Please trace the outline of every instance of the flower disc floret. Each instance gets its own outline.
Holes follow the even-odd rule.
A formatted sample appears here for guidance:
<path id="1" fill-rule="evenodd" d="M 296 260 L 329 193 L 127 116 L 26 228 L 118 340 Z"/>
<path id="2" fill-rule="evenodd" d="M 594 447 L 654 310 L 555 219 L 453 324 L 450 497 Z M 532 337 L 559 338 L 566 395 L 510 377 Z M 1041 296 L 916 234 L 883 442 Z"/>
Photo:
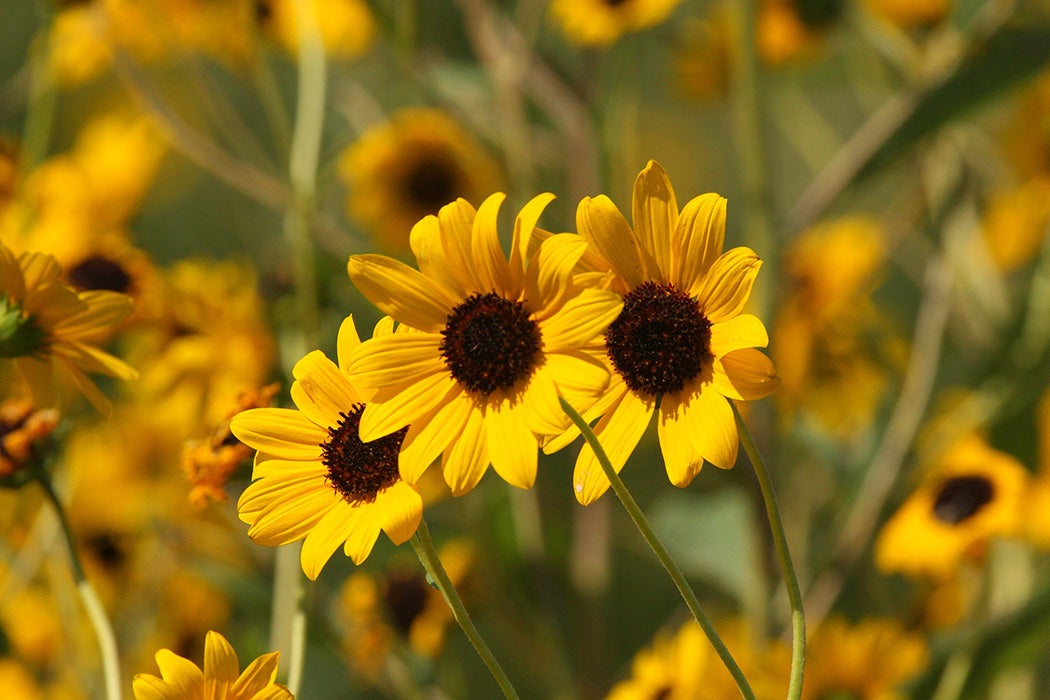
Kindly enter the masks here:
<path id="1" fill-rule="evenodd" d="M 505 299 L 494 293 L 475 293 L 453 310 L 443 331 L 439 349 L 453 377 L 471 392 L 483 398 L 488 396 L 498 389 L 510 389 L 517 383 L 528 378 L 536 367 L 536 359 L 542 344 L 539 328 L 529 315 L 523 302 Z"/>
<path id="2" fill-rule="evenodd" d="M 632 391 L 654 396 L 681 390 L 687 382 L 698 376 L 713 359 L 710 349 L 711 323 L 702 313 L 697 301 L 671 284 L 659 284 L 649 281 L 634 289 L 625 297 L 623 310 L 606 332 L 606 347 L 612 364 Z"/>
<path id="3" fill-rule="evenodd" d="M 362 402 L 354 405 L 349 412 L 338 412 L 341 419 L 337 425 L 328 427 L 329 439 L 321 445 L 322 455 L 321 460 L 327 469 L 326 478 L 338 493 L 350 504 L 374 503 L 378 494 L 401 480 L 398 470 L 398 454 L 407 428 L 367 443 L 361 442 L 358 431 L 360 418 L 365 406 Z"/>

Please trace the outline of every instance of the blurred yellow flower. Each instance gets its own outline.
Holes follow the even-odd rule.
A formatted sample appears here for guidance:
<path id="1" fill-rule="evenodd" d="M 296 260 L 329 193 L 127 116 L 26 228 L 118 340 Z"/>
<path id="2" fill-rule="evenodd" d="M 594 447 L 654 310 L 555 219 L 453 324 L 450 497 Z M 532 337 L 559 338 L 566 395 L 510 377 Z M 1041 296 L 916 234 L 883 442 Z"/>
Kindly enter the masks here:
<path id="1" fill-rule="evenodd" d="M 642 30 L 663 23 L 683 0 L 553 0 L 550 5 L 549 13 L 561 26 L 566 36 L 575 43 L 586 46 L 607 47 L 615 42 L 625 33 Z"/>
<path id="2" fill-rule="evenodd" d="M 1050 173 L 1027 180 L 1015 188 L 992 193 L 985 210 L 982 222 L 983 241 L 993 262 L 999 270 L 1009 273 L 1030 261 L 1039 252 L 1050 226 Z"/>
<path id="3" fill-rule="evenodd" d="M 651 700 L 658 697 L 673 700 L 732 700 L 740 697 L 740 690 L 699 626 L 691 620 L 679 628 L 673 635 L 665 632 L 658 634 L 651 647 L 640 651 L 635 657 L 631 667 L 631 677 L 613 687 L 606 700 Z M 720 630 L 720 634 L 758 698 L 782 697 L 786 693 L 791 664 L 790 649 L 781 642 L 756 640 L 749 634 L 743 621 L 737 621 Z"/>
<path id="4" fill-rule="evenodd" d="M 811 633 L 807 648 L 805 681 L 802 694 L 803 700 L 818 700 L 835 697 L 854 698 L 858 700 L 905 700 L 903 686 L 926 668 L 929 658 L 926 642 L 920 634 L 906 630 L 896 620 L 877 618 L 863 619 L 853 625 L 841 618 L 832 618 L 825 621 Z"/>
<path id="5" fill-rule="evenodd" d="M 59 413 L 53 409 L 36 410 L 31 402 L 24 398 L 5 398 L 0 406 L 0 485 L 11 478 L 16 485 L 21 480 L 17 477 L 19 470 L 28 466 L 39 466 L 44 456 L 41 450 L 42 445 L 52 434 L 59 422 Z"/>
<path id="6" fill-rule="evenodd" d="M 162 677 L 141 673 L 134 677 L 133 689 L 136 700 L 199 700 L 204 697 L 213 700 L 286 700 L 294 697 L 283 685 L 275 682 L 279 652 L 274 652 L 258 657 L 241 672 L 236 652 L 227 640 L 218 632 L 209 631 L 206 638 L 203 671 L 192 662 L 166 649 L 157 652 L 156 661 Z"/>
<path id="7" fill-rule="evenodd" d="M 375 20 L 367 2 L 363 0 L 312 0 L 322 41 L 327 55 L 333 59 L 348 60 L 366 53 L 373 43 L 376 32 Z M 257 12 L 264 30 L 270 32 L 285 49 L 294 54 L 298 49 L 299 43 L 295 4 L 297 0 L 256 0 Z"/>
<path id="8" fill-rule="evenodd" d="M 61 282 L 62 271 L 53 257 L 37 253 L 24 253 L 17 257 L 0 242 L 0 371 L 10 364 L 27 384 L 37 407 L 51 407 L 56 402 L 55 379 L 62 376 L 68 377 L 100 413 L 109 414 L 110 402 L 86 373 L 102 374 L 125 380 L 136 379 L 138 373 L 123 361 L 105 352 L 98 347 L 114 327 L 132 313 L 133 301 L 125 295 L 104 291 L 76 292 Z"/>
<path id="9" fill-rule="evenodd" d="M 693 20 L 684 24 L 675 56 L 674 64 L 678 87 L 683 94 L 701 99 L 714 99 L 723 97 L 728 89 L 731 65 L 735 49 L 733 31 L 729 14 L 723 6 L 709 12 L 704 20 Z"/>
<path id="10" fill-rule="evenodd" d="M 378 393 L 361 418 L 361 435 L 367 441 L 409 424 L 400 464 L 402 476 L 414 485 L 440 454 L 446 482 L 457 497 L 473 489 L 491 465 L 505 481 L 520 488 L 531 488 L 536 478 L 540 436 L 562 433 L 570 424 L 559 404 L 559 396 L 585 411 L 599 398 L 609 379 L 601 359 L 583 350 L 595 342 L 623 305 L 618 296 L 596 285 L 581 287 L 574 282 L 573 269 L 587 247 L 584 240 L 571 234 L 549 235 L 537 245 L 536 223 L 553 195 L 539 195 L 528 202 L 516 216 L 508 259 L 500 244 L 497 223 L 503 193 L 489 196 L 477 211 L 462 198 L 420 221 L 412 230 L 411 242 L 420 270 L 381 255 L 353 255 L 348 262 L 348 275 L 365 297 L 409 331 L 366 341 L 350 360 L 348 371 L 353 382 Z"/>
<path id="11" fill-rule="evenodd" d="M 0 686 L 4 691 L 4 696 L 9 700 L 43 700 L 43 692 L 36 680 L 27 668 L 16 660 L 9 658 L 0 658 Z"/>
<path id="12" fill-rule="evenodd" d="M 770 395 L 780 383 L 771 361 L 756 348 L 767 345 L 766 329 L 759 318 L 743 312 L 762 262 L 750 248 L 737 247 L 723 253 L 727 200 L 712 192 L 690 200 L 680 212 L 669 176 L 652 160 L 635 180 L 632 209 L 633 229 L 609 197 L 584 198 L 576 211 L 579 236 L 590 244 L 600 267 L 614 274 L 613 289 L 623 296 L 623 309 L 604 334 L 604 348 L 613 369 L 610 385 L 594 408 L 582 413 L 588 421 L 600 418 L 594 430 L 617 473 L 623 467 L 656 413 L 658 434 L 668 477 L 675 486 L 688 486 L 707 460 L 723 470 L 735 466 L 738 446 L 737 428 L 729 400 L 755 400 Z M 611 486 L 589 445 L 584 445 L 577 460 L 573 480 L 577 500 L 585 506 L 598 498 Z M 580 433 L 574 429 L 543 445 L 546 452 L 557 450 Z"/>
<path id="13" fill-rule="evenodd" d="M 890 23 L 902 29 L 932 25 L 943 19 L 947 14 L 951 6 L 951 0 L 865 0 L 865 4 L 872 13 Z"/>
<path id="14" fill-rule="evenodd" d="M 339 172 L 348 189 L 347 210 L 350 217 L 358 220 L 375 235 L 380 245 L 395 253 L 408 249 L 410 231 L 417 221 L 459 198 L 475 202 L 497 189 L 501 181 L 498 166 L 481 144 L 441 110 L 428 108 L 408 108 L 394 113 L 388 122 L 373 127 L 347 148 L 340 159 Z"/>
<path id="15" fill-rule="evenodd" d="M 824 33 L 838 21 L 845 4 L 843 0 L 761 0 L 756 21 L 756 41 L 759 54 L 766 63 L 776 67 L 791 60 L 813 54 L 819 47 Z"/>
<path id="16" fill-rule="evenodd" d="M 884 525 L 875 543 L 875 563 L 882 572 L 898 572 L 917 577 L 945 578 L 954 574 L 963 560 L 981 559 L 991 538 L 1021 535 L 1024 499 L 1029 486 L 1029 474 L 1012 456 L 991 448 L 981 437 L 970 435 L 955 442 L 937 458 L 925 480 Z"/>
<path id="17" fill-rule="evenodd" d="M 337 547 L 343 545 L 345 553 L 358 565 L 368 557 L 381 530 L 396 544 L 402 544 L 414 534 L 422 517 L 423 499 L 398 473 L 398 455 L 407 428 L 397 427 L 363 442 L 359 427 L 366 406 L 365 399 L 348 378 L 347 361 L 360 342 L 351 316 L 341 324 L 338 339 L 338 367 L 319 350 L 308 354 L 295 365 L 291 396 L 298 409 L 252 408 L 233 417 L 229 429 L 241 442 L 258 451 L 251 483 L 237 502 L 238 516 L 249 525 L 248 536 L 261 545 L 277 546 L 304 539 L 301 551 L 302 570 L 314 581 Z"/>

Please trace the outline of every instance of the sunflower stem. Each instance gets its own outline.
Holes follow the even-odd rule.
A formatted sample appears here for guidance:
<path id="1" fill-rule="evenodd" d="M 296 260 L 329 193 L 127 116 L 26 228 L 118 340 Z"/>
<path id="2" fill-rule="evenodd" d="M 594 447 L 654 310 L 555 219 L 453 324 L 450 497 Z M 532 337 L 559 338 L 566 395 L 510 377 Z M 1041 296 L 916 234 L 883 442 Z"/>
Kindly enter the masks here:
<path id="1" fill-rule="evenodd" d="M 103 606 L 94 588 L 86 576 L 64 508 L 48 475 L 42 470 L 37 470 L 36 479 L 43 489 L 54 510 L 69 553 L 72 571 L 77 587 L 77 591 L 96 637 L 100 649 L 107 700 L 121 700 L 121 680 L 119 666 L 119 656 L 115 636 Z"/>
<path id="2" fill-rule="evenodd" d="M 456 620 L 490 672 L 502 691 L 505 698 L 517 700 L 519 696 L 497 660 L 473 623 L 455 588 L 440 561 L 429 532 L 425 519 L 421 519 L 419 527 L 410 541 L 429 578 L 438 589 L 451 609 Z"/>
<path id="3" fill-rule="evenodd" d="M 597 459 L 617 496 L 650 547 L 673 581 L 693 616 L 700 626 L 723 663 L 732 676 L 744 698 L 754 700 L 755 696 L 748 681 L 706 614 L 682 571 L 655 532 L 623 481 L 613 467 L 599 440 L 586 421 L 563 397 L 559 397 L 562 408 L 580 431 L 593 450 Z"/>
<path id="4" fill-rule="evenodd" d="M 730 401 L 737 425 L 741 443 L 751 462 L 758 479 L 786 589 L 791 611 L 792 629 L 792 664 L 787 698 L 791 700 L 797 700 L 801 695 L 805 663 L 806 642 L 805 618 L 801 593 L 789 550 L 778 503 L 771 478 L 761 455 L 735 403 Z"/>

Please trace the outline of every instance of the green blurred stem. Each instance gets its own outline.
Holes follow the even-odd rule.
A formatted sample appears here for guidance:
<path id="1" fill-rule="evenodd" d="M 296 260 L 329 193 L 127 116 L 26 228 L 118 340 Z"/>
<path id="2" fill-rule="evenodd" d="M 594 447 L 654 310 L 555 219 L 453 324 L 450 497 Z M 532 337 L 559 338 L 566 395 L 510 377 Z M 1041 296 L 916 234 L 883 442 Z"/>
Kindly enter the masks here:
<path id="1" fill-rule="evenodd" d="M 85 573 L 64 508 L 54 488 L 49 476 L 42 470 L 37 470 L 36 479 L 43 489 L 55 512 L 69 552 L 72 572 L 77 586 L 77 590 L 99 645 L 106 691 L 106 700 L 121 700 L 121 680 L 119 666 L 119 656 L 114 633 L 101 602 Z"/>
<path id="2" fill-rule="evenodd" d="M 710 642 L 735 681 L 744 698 L 755 700 L 755 695 L 746 678 L 707 616 L 684 574 L 651 526 L 641 509 L 612 465 L 598 439 L 586 421 L 563 397 L 559 397 L 562 408 L 576 426 L 591 447 L 614 491 L 636 526 L 675 584 L 690 611 L 705 633 Z"/>
<path id="3" fill-rule="evenodd" d="M 792 629 L 792 665 L 788 693 L 788 700 L 797 700 L 801 695 L 805 663 L 806 641 L 805 619 L 801 592 L 790 554 L 780 512 L 779 506 L 772 481 L 763 459 L 736 405 L 731 401 L 741 443 L 751 462 L 759 482 L 774 542 L 776 553 L 781 567 L 791 611 Z"/>
<path id="4" fill-rule="evenodd" d="M 410 541 L 429 578 L 438 589 L 451 609 L 456 620 L 498 684 L 505 698 L 517 700 L 519 696 L 497 660 L 473 623 L 464 605 L 441 563 L 428 529 L 425 519 L 421 519 L 419 527 Z"/>

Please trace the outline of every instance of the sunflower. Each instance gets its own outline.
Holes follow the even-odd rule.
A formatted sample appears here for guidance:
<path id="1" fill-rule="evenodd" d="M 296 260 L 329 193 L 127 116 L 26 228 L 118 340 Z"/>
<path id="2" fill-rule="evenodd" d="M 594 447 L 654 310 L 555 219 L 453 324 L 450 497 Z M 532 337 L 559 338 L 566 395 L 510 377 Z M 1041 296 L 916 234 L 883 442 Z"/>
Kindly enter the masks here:
<path id="1" fill-rule="evenodd" d="M 368 4 L 363 0 L 313 0 L 313 9 L 315 13 L 322 42 L 327 56 L 339 60 L 348 60 L 366 53 L 373 43 L 376 32 L 376 23 Z M 256 0 L 255 4 L 257 16 L 264 30 L 271 35 L 290 53 L 295 54 L 298 49 L 299 41 L 296 15 L 295 0 Z"/>
<path id="2" fill-rule="evenodd" d="M 618 40 L 623 34 L 648 28 L 661 23 L 669 17 L 682 0 L 554 0 L 550 7 L 550 13 L 561 26 L 567 37 L 579 45 L 606 47 Z"/>
<path id="3" fill-rule="evenodd" d="M 607 696 L 607 700 L 655 700 L 661 698 L 717 700 L 740 698 L 740 690 L 698 625 L 691 619 L 673 634 L 659 633 L 650 647 L 638 652 L 632 664 L 630 678 L 615 685 Z M 786 692 L 790 666 L 790 650 L 782 642 L 775 640 L 763 643 L 749 634 L 743 621 L 736 621 L 725 629 L 724 640 L 759 698 L 783 697 Z"/>
<path id="4" fill-rule="evenodd" d="M 539 195 L 526 204 L 516 218 L 509 260 L 504 257 L 497 231 L 497 216 L 505 195 L 498 193 L 488 197 L 477 211 L 461 198 L 422 220 L 412 229 L 411 244 L 421 270 L 380 255 L 351 255 L 348 265 L 349 276 L 367 298 L 410 331 L 364 342 L 348 364 L 351 380 L 378 393 L 361 418 L 362 438 L 368 441 L 406 424 L 410 425 L 401 455 L 401 474 L 413 484 L 440 454 L 445 478 L 454 496 L 473 490 L 490 464 L 506 482 L 529 489 L 536 478 L 539 437 L 563 432 L 570 424 L 559 405 L 559 395 L 584 411 L 600 397 L 609 379 L 601 359 L 585 350 L 619 313 L 622 303 L 617 295 L 599 286 L 579 287 L 572 274 L 587 245 L 573 234 L 535 235 L 534 226 L 552 195 Z"/>
<path id="5" fill-rule="evenodd" d="M 902 505 L 882 528 L 875 545 L 875 563 L 880 570 L 942 579 L 955 574 L 963 560 L 981 557 L 992 537 L 1007 537 L 1020 535 L 1023 502 L 1029 482 L 1027 470 L 1011 456 L 993 449 L 980 437 L 968 436 L 951 445 L 938 460 L 928 478 Z"/>
<path id="6" fill-rule="evenodd" d="M 624 308 L 605 334 L 604 350 L 614 371 L 607 392 L 591 411 L 583 414 L 589 421 L 601 417 L 594 429 L 615 469 L 619 472 L 640 440 L 653 414 L 658 412 L 658 432 L 668 477 L 676 486 L 685 487 L 698 474 L 705 460 L 723 469 L 734 466 L 739 438 L 729 399 L 749 400 L 767 397 L 779 384 L 772 362 L 755 348 L 767 345 L 767 332 L 758 317 L 742 313 L 762 262 L 752 250 L 740 246 L 722 254 L 727 200 L 714 193 L 694 198 L 679 212 L 672 186 L 662 167 L 651 160 L 635 181 L 633 200 L 634 230 L 616 207 L 605 195 L 582 200 L 577 211 L 578 235 L 589 243 L 602 259 L 597 261 L 617 275 L 613 287 L 623 295 Z M 575 465 L 574 484 L 577 499 L 585 506 L 601 496 L 610 485 L 589 446 L 584 445 Z M 579 434 L 573 429 L 544 445 L 546 453 L 559 449 Z"/>
<path id="7" fill-rule="evenodd" d="M 134 303 L 126 295 L 105 291 L 76 292 L 61 282 L 62 270 L 53 257 L 38 253 L 23 253 L 17 257 L 4 245 L 0 243 L 0 357 L 4 364 L 12 363 L 15 370 L 26 382 L 38 407 L 49 407 L 55 402 L 54 381 L 56 372 L 63 371 L 99 412 L 109 414 L 110 402 L 86 374 L 92 372 L 127 380 L 137 378 L 137 372 L 124 362 L 97 347 L 112 328 L 131 313 Z"/>
<path id="8" fill-rule="evenodd" d="M 294 366 L 291 396 L 299 410 L 258 407 L 235 415 L 229 426 L 235 436 L 258 453 L 251 483 L 238 500 L 238 516 L 249 525 L 248 535 L 258 543 L 274 547 L 306 538 L 301 553 L 302 570 L 314 581 L 338 545 L 359 565 L 372 550 L 381 529 L 398 545 L 413 536 L 422 516 L 423 502 L 418 492 L 399 477 L 397 456 L 406 432 L 403 425 L 363 441 L 358 427 L 366 407 L 365 399 L 345 373 L 347 359 L 360 342 L 351 316 L 342 323 L 338 336 L 338 367 L 319 350 L 309 353 Z"/>
<path id="9" fill-rule="evenodd" d="M 137 674 L 134 679 L 133 689 L 136 700 L 195 700 L 206 697 L 213 700 L 280 700 L 294 698 L 287 688 L 275 682 L 279 653 L 273 652 L 258 657 L 241 673 L 236 651 L 219 632 L 209 631 L 206 637 L 203 671 L 192 662 L 166 649 L 159 650 L 155 656 L 162 678 L 147 674 Z"/>
<path id="10" fill-rule="evenodd" d="M 501 180 L 498 166 L 479 142 L 466 132 L 444 111 L 428 108 L 409 108 L 394 112 L 389 121 L 371 128 L 346 149 L 340 159 L 339 172 L 349 191 L 347 213 L 371 230 L 383 246 L 393 251 L 401 251 L 408 247 L 408 236 L 414 224 L 426 215 L 436 214 L 441 207 L 461 197 L 473 202 L 497 188 Z"/>

